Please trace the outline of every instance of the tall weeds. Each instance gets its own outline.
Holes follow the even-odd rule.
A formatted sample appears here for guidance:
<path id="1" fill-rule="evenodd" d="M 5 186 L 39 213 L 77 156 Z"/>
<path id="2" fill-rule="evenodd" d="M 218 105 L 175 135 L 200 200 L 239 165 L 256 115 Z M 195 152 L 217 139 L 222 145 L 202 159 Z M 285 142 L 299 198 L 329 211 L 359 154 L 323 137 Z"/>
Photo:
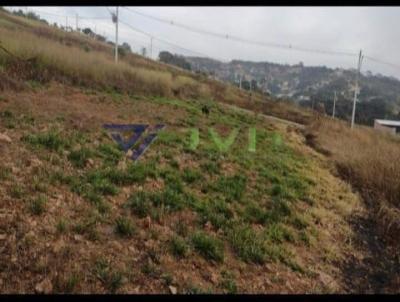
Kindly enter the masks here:
<path id="1" fill-rule="evenodd" d="M 337 165 L 339 173 L 355 187 L 359 190 L 363 198 L 373 211 L 372 213 L 385 235 L 390 238 L 394 238 L 400 234 L 400 138 L 389 134 L 383 133 L 371 128 L 363 127 L 357 127 L 351 130 L 347 124 L 341 121 L 335 121 L 325 118 L 319 118 L 313 124 L 308 127 L 306 136 L 308 142 L 318 149 L 332 156 Z"/>

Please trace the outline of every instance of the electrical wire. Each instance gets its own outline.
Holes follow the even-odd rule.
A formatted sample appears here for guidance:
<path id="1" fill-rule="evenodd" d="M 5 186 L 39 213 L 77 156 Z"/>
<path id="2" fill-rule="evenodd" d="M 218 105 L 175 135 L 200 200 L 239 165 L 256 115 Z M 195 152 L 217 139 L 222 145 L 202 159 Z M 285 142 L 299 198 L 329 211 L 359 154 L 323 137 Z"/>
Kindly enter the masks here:
<path id="1" fill-rule="evenodd" d="M 269 42 L 263 42 L 246 39 L 232 35 L 219 33 L 214 32 L 198 28 L 181 23 L 176 22 L 172 20 L 169 20 L 153 16 L 125 7 L 123 8 L 128 11 L 142 16 L 148 18 L 171 25 L 183 28 L 187 30 L 201 34 L 212 36 L 223 39 L 228 40 L 250 44 L 264 47 L 268 47 L 299 51 L 306 52 L 323 54 L 332 55 L 351 56 L 355 56 L 358 54 L 356 53 L 341 51 L 335 51 L 314 49 L 296 46 L 290 44 L 288 45 Z"/>

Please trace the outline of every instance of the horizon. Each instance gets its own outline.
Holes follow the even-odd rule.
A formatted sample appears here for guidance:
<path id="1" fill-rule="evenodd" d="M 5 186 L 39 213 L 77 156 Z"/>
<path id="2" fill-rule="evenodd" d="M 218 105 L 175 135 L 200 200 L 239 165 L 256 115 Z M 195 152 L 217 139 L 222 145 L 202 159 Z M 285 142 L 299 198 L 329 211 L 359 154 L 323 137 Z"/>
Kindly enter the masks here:
<path id="1" fill-rule="evenodd" d="M 120 7 L 119 45 L 127 41 L 135 53 L 140 53 L 142 46 L 152 50 L 151 58 L 156 59 L 159 52 L 163 50 L 186 56 L 202 56 L 218 60 L 222 62 L 237 60 L 253 62 L 269 62 L 284 65 L 294 65 L 301 61 L 306 66 L 325 66 L 329 68 L 356 69 L 357 54 L 361 48 L 366 56 L 361 71 L 400 79 L 400 64 L 397 64 L 400 46 L 397 41 L 400 29 L 396 26 L 400 8 L 372 7 L 247 7 L 243 8 L 233 7 Z M 76 20 L 72 17 L 78 14 L 77 22 L 80 28 L 88 27 L 105 36 L 107 40 L 114 41 L 115 31 L 110 15 L 115 7 L 21 7 L 9 6 L 5 9 L 33 11 L 51 24 L 55 22 L 62 25 L 68 24 L 74 29 Z M 226 32 L 226 39 L 217 36 Z M 166 20 L 171 20 L 171 24 L 165 25 Z M 192 28 L 184 28 L 189 24 L 193 24 Z M 151 44 L 150 36 L 154 37 Z M 254 45 L 260 42 L 264 45 Z"/>

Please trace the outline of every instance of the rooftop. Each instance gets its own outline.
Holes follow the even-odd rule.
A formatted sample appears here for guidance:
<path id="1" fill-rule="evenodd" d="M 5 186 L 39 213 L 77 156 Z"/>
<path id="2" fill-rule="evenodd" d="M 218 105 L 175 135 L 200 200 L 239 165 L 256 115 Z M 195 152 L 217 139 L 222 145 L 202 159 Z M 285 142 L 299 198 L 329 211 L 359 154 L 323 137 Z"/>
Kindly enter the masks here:
<path id="1" fill-rule="evenodd" d="M 400 121 L 387 120 L 375 119 L 376 122 L 382 125 L 389 126 L 391 126 L 400 127 Z"/>

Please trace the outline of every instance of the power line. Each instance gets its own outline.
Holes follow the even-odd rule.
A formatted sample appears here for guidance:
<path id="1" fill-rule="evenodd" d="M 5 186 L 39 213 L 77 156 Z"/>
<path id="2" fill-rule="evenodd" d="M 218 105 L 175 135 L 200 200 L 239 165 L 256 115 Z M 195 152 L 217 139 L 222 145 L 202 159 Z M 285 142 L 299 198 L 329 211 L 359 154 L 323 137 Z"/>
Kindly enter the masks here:
<path id="1" fill-rule="evenodd" d="M 231 40 L 244 43 L 256 45 L 264 47 L 268 47 L 307 52 L 331 55 L 352 56 L 352 57 L 357 56 L 357 53 L 342 51 L 335 51 L 315 49 L 307 48 L 298 46 L 281 44 L 269 42 L 263 42 L 242 38 L 237 36 L 219 33 L 214 32 L 198 28 L 181 23 L 175 22 L 173 20 L 169 20 L 153 16 L 125 7 L 122 7 L 126 10 L 139 15 L 161 22 L 174 26 L 180 27 L 190 31 L 223 39 L 227 40 Z"/>
<path id="2" fill-rule="evenodd" d="M 383 61 L 379 59 L 374 58 L 369 56 L 365 56 L 365 58 L 371 61 L 382 64 L 393 67 L 393 68 L 400 69 L 400 65 L 395 64 Z"/>
<path id="3" fill-rule="evenodd" d="M 76 16 L 68 15 L 65 14 L 63 15 L 52 13 L 45 11 L 39 10 L 35 8 L 36 9 L 30 9 L 32 8 L 28 9 L 33 12 L 37 12 L 43 14 L 51 16 L 62 17 L 66 17 L 73 18 Z M 99 17 L 79 16 L 80 19 L 99 19 L 97 20 L 104 19 L 110 19 L 107 17 Z"/>
<path id="4" fill-rule="evenodd" d="M 174 26 L 177 26 L 193 32 L 212 36 L 228 40 L 231 40 L 260 46 L 278 48 L 290 50 L 319 53 L 333 55 L 337 55 L 354 56 L 358 54 L 341 51 L 332 51 L 312 49 L 289 45 L 256 41 L 246 39 L 226 34 L 218 33 L 198 28 L 181 23 L 149 15 L 127 7 L 122 7 L 126 10 L 144 17 L 148 18 Z M 210 58 L 210 57 L 197 51 L 193 51 L 157 37 L 157 38 L 150 34 L 133 27 L 127 23 L 120 21 L 137 32 L 139 32 L 166 44 L 168 44 L 178 49 L 184 50 L 188 52 Z M 384 61 L 383 60 L 368 56 L 364 56 L 366 59 L 376 63 L 385 65 L 400 70 L 400 65 Z M 51 16 L 63 18 L 67 17 L 70 18 L 75 18 L 77 16 L 57 14 L 37 9 L 28 8 L 31 11 Z M 90 22 L 90 20 L 109 20 L 109 17 L 96 17 L 82 16 L 78 15 L 80 20 Z M 105 7 L 110 14 L 115 14 L 107 7 Z M 102 26 L 107 26 L 107 24 L 102 24 Z M 223 59 L 217 59 L 223 61 Z"/>
<path id="5" fill-rule="evenodd" d="M 188 49 L 176 44 L 160 38 L 156 37 L 153 35 L 149 33 L 139 29 L 135 28 L 128 23 L 120 19 L 120 23 L 125 25 L 137 32 L 139 32 L 149 37 L 159 41 L 166 44 L 170 45 L 178 49 L 184 50 L 184 51 L 198 55 L 209 58 L 211 58 L 211 57 L 203 53 L 196 51 L 195 51 Z M 222 59 L 218 58 L 218 60 L 225 61 Z"/>

